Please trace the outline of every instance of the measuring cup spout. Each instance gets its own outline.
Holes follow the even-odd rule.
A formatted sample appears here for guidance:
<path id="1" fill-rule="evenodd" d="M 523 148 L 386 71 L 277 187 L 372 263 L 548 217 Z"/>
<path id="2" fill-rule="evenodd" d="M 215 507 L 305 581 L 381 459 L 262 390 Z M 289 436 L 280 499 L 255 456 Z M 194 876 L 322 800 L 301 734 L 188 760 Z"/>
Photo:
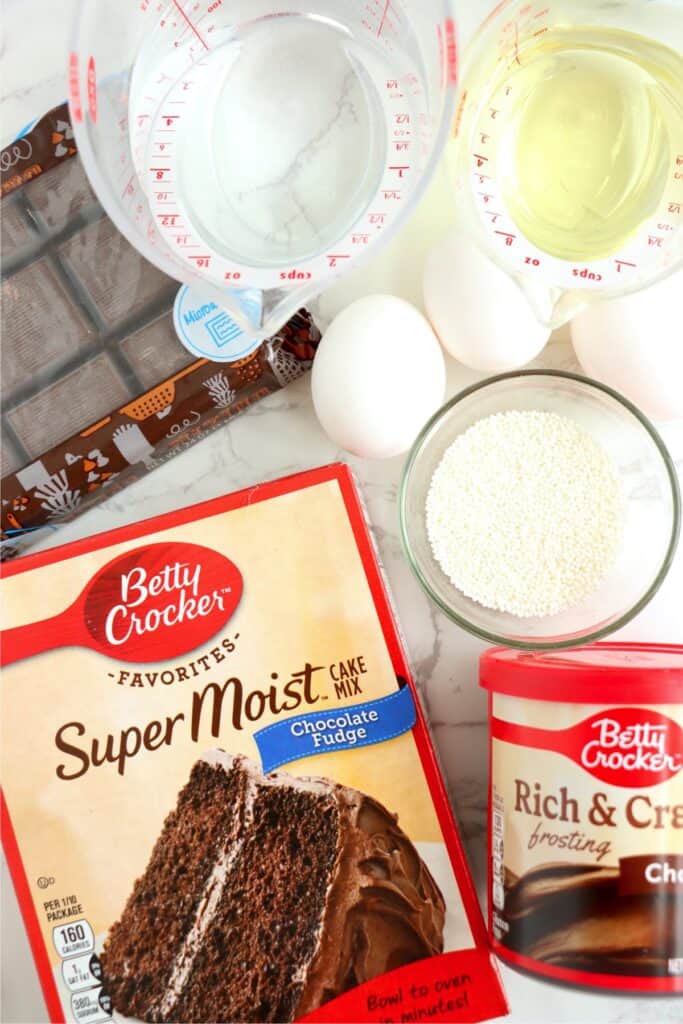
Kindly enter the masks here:
<path id="1" fill-rule="evenodd" d="M 520 274 L 513 275 L 513 277 L 525 295 L 538 321 L 545 326 L 555 329 L 560 327 L 569 321 L 583 308 L 591 301 L 594 296 L 578 290 L 567 290 L 557 287 L 553 287 Z"/>
<path id="2" fill-rule="evenodd" d="M 311 297 L 309 289 L 261 289 L 254 287 L 230 288 L 218 288 L 196 277 L 191 286 L 192 305 L 200 309 L 207 307 L 211 310 L 217 310 L 228 316 L 216 316 L 212 324 L 212 340 L 219 350 L 222 345 L 239 340 L 239 349 L 251 351 L 256 344 L 274 337 L 280 329 Z M 194 312 L 190 309 L 181 314 L 191 320 Z"/>
<path id="3" fill-rule="evenodd" d="M 263 289 L 253 288 L 233 289 L 230 293 L 231 307 L 237 321 L 245 334 L 245 341 L 262 341 L 272 338 L 285 323 L 312 298 L 316 291 L 312 288 L 300 287 L 292 289 Z"/>

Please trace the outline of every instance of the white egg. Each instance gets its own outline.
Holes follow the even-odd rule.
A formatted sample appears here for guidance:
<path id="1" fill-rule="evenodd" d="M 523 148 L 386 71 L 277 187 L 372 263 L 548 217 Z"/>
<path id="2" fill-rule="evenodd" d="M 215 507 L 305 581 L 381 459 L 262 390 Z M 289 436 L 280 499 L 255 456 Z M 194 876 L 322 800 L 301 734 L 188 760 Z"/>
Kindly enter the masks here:
<path id="1" fill-rule="evenodd" d="M 648 288 L 630 295 L 591 304 L 574 319 L 571 325 L 571 335 L 577 358 L 586 373 L 621 392 L 652 418 L 667 420 L 683 418 L 683 272 L 679 272 Z"/>
<path id="2" fill-rule="evenodd" d="M 315 409 L 321 425 L 332 441 L 351 453 L 367 458 L 388 458 L 404 452 L 410 447 L 422 426 L 443 402 L 445 390 L 445 368 L 443 354 L 430 325 L 421 313 L 405 300 L 382 294 L 365 297 L 351 304 L 335 318 L 323 336 L 313 365 L 312 390 Z"/>
<path id="3" fill-rule="evenodd" d="M 516 283 L 500 269 L 460 230 L 453 229 L 428 253 L 423 276 L 423 293 L 427 314 L 444 348 L 461 363 L 475 370 L 491 373 L 508 371 L 522 366 L 537 356 L 549 338 L 551 329 L 539 323 L 528 301 Z"/>

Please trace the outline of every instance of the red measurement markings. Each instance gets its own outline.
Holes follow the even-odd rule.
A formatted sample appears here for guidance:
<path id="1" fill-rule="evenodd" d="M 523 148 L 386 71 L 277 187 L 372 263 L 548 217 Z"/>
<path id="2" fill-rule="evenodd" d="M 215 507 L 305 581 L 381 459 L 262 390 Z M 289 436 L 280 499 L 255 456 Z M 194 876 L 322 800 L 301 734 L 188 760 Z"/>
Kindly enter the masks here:
<path id="1" fill-rule="evenodd" d="M 158 214 L 156 215 L 160 222 L 162 227 L 175 227 L 179 226 L 178 222 L 180 215 L 178 214 Z"/>
<path id="2" fill-rule="evenodd" d="M 164 175 L 170 172 L 170 168 L 149 167 L 150 173 L 153 173 L 155 177 L 155 180 L 159 181 L 164 180 Z"/>
<path id="3" fill-rule="evenodd" d="M 616 258 L 615 263 L 617 267 L 617 272 L 621 274 L 622 267 L 626 267 L 635 268 L 638 264 L 617 259 Z"/>
<path id="4" fill-rule="evenodd" d="M 133 196 L 135 193 L 135 177 L 131 176 L 127 182 L 121 195 L 122 200 L 128 196 Z"/>
<path id="5" fill-rule="evenodd" d="M 544 16 L 549 13 L 549 9 L 550 8 L 546 7 L 541 10 L 537 12 L 533 15 L 533 18 L 536 19 Z"/>
<path id="6" fill-rule="evenodd" d="M 392 0 L 385 0 L 385 3 L 379 26 L 377 33 L 378 39 L 382 34 L 383 30 L 390 11 L 391 5 Z"/>
<path id="7" fill-rule="evenodd" d="M 92 54 L 89 58 L 87 69 L 87 91 L 90 117 L 95 124 L 97 120 L 97 86 L 95 60 Z"/>
<path id="8" fill-rule="evenodd" d="M 667 208 L 669 213 L 680 214 L 682 210 L 682 204 L 679 202 L 669 202 Z"/>
<path id="9" fill-rule="evenodd" d="M 457 81 L 458 56 L 455 24 L 452 18 L 447 18 L 445 22 L 445 51 L 447 75 L 449 84 L 454 85 Z"/>
<path id="10" fill-rule="evenodd" d="M 480 140 L 482 144 L 487 144 L 490 138 L 490 134 L 481 131 L 480 136 Z"/>
<path id="11" fill-rule="evenodd" d="M 498 212 L 486 210 L 485 214 L 491 218 L 491 224 L 496 224 L 502 215 Z"/>
<path id="12" fill-rule="evenodd" d="M 370 234 L 366 233 L 355 233 L 351 235 L 352 244 L 357 245 L 367 245 L 370 240 Z"/>
<path id="13" fill-rule="evenodd" d="M 342 261 L 350 258 L 350 254 L 327 254 L 327 258 L 328 262 L 330 268 L 334 268 L 338 265 L 338 261 Z"/>
<path id="14" fill-rule="evenodd" d="M 663 238 L 653 235 L 648 235 L 648 247 L 657 247 L 661 248 L 663 244 Z"/>
<path id="15" fill-rule="evenodd" d="M 173 5 L 196 37 L 205 49 L 208 50 L 209 48 L 207 44 L 193 22 L 191 20 L 184 11 L 181 6 L 179 0 L 172 0 Z"/>
<path id="16" fill-rule="evenodd" d="M 370 213 L 368 216 L 369 223 L 376 226 L 380 227 L 385 224 L 386 220 L 386 213 Z"/>
<path id="17" fill-rule="evenodd" d="M 494 232 L 502 237 L 506 246 L 510 247 L 517 236 L 514 234 L 498 230 Z"/>
<path id="18" fill-rule="evenodd" d="M 477 162 L 477 167 L 480 167 L 487 163 L 489 158 L 481 154 L 473 153 L 473 155 Z"/>
<path id="19" fill-rule="evenodd" d="M 494 194 L 490 193 L 480 192 L 478 194 L 483 200 L 486 205 L 490 200 L 494 198 Z"/>
<path id="20" fill-rule="evenodd" d="M 477 180 L 479 184 L 483 185 L 484 181 L 491 180 L 491 177 L 485 174 L 475 172 L 474 176 Z"/>
<path id="21" fill-rule="evenodd" d="M 210 255 L 206 255 L 188 254 L 188 259 L 193 260 L 198 268 L 203 268 L 207 269 L 210 267 L 210 263 L 211 259 Z"/>
<path id="22" fill-rule="evenodd" d="M 77 52 L 72 52 L 69 57 L 69 87 L 71 107 L 73 119 L 80 123 L 83 119 L 83 113 L 80 92 L 79 65 L 79 58 Z"/>
<path id="23" fill-rule="evenodd" d="M 665 232 L 670 232 L 674 230 L 674 226 L 672 224 L 665 222 L 657 222 L 657 229 Z"/>
<path id="24" fill-rule="evenodd" d="M 398 190 L 383 190 L 383 197 L 385 201 L 399 201 L 401 198 L 401 192 Z"/>
<path id="25" fill-rule="evenodd" d="M 601 282 L 603 278 L 601 274 L 594 271 L 590 271 L 587 267 L 581 268 L 575 266 L 572 270 L 572 276 L 595 282 Z"/>
<path id="26" fill-rule="evenodd" d="M 404 179 L 406 172 L 410 171 L 410 165 L 389 165 L 388 169 L 396 173 L 399 179 Z"/>

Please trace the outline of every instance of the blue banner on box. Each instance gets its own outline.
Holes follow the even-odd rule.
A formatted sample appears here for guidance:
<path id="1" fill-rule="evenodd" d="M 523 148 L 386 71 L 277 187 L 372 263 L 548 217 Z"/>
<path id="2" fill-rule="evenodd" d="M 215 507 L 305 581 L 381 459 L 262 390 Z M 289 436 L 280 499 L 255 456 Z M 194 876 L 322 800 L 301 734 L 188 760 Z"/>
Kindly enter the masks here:
<path id="1" fill-rule="evenodd" d="M 410 686 L 406 686 L 385 697 L 344 708 L 311 712 L 274 723 L 253 733 L 260 754 L 264 773 L 268 773 L 286 764 L 306 757 L 376 744 L 396 737 L 409 730 L 416 724 L 416 710 Z"/>

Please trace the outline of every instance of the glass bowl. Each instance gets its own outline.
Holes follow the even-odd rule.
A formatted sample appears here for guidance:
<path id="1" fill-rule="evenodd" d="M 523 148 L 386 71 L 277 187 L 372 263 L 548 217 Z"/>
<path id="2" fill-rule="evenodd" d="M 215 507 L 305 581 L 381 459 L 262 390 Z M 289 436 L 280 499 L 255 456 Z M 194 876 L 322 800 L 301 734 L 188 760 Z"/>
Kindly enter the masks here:
<path id="1" fill-rule="evenodd" d="M 681 498 L 674 466 L 661 438 L 643 414 L 622 396 L 596 381 L 565 372 L 532 370 L 499 375 L 462 391 L 440 409 L 425 426 L 411 450 L 404 469 L 399 499 L 402 541 L 412 569 L 429 597 L 458 625 L 493 644 L 530 650 L 560 649 L 599 640 L 626 624 L 650 601 L 664 579 L 673 559 L 680 531 Z M 593 593 L 581 603 L 557 614 L 529 619 L 487 608 L 458 591 L 434 558 L 427 533 L 425 507 L 432 476 L 446 450 L 456 438 L 481 418 L 509 410 L 540 410 L 566 416 L 585 428 L 610 456 L 621 479 L 625 498 L 625 530 L 620 550 L 612 570 Z"/>

